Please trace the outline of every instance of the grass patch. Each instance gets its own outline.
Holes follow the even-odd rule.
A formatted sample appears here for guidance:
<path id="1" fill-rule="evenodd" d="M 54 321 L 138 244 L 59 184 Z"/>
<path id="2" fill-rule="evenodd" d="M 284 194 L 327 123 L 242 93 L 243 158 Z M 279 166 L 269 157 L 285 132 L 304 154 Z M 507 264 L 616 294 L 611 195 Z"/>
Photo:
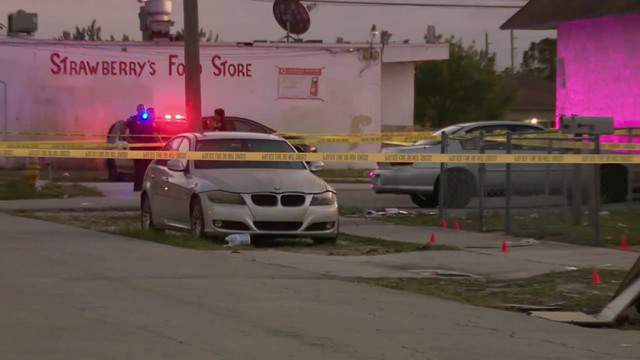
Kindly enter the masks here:
<path id="1" fill-rule="evenodd" d="M 191 238 L 190 234 L 170 231 L 145 231 L 140 228 L 139 211 L 59 211 L 55 212 L 45 211 L 13 211 L 14 215 L 69 225 L 91 230 L 109 233 L 173 246 L 201 250 L 223 250 L 225 242 L 216 240 L 198 240 Z M 314 244 L 311 240 L 303 239 L 277 239 L 273 240 L 254 238 L 255 248 L 272 248 L 283 251 L 328 255 L 340 255 L 344 256 L 357 255 L 377 255 L 417 251 L 446 250 L 457 250 L 455 247 L 441 245 L 431 246 L 427 245 L 381 240 L 340 234 L 336 244 Z"/>
<path id="2" fill-rule="evenodd" d="M 79 197 L 98 197 L 103 195 L 100 191 L 95 188 L 78 184 L 62 184 L 51 182 L 46 184 L 39 189 L 32 187 L 26 179 L 0 179 L 0 200 L 38 199 L 49 199 Z"/>
<path id="3" fill-rule="evenodd" d="M 38 211 L 13 211 L 12 215 L 27 217 L 46 221 L 74 226 L 90 230 L 102 232 L 159 243 L 179 247 L 200 250 L 222 250 L 224 247 L 224 243 L 204 240 L 198 240 L 191 238 L 190 234 L 170 231 L 146 231 L 141 229 L 139 215 L 139 211 L 60 211 L 56 212 Z"/>
<path id="4" fill-rule="evenodd" d="M 366 214 L 366 211 L 362 209 L 357 207 L 349 206 L 339 205 L 339 212 L 340 216 L 362 216 Z"/>
<path id="5" fill-rule="evenodd" d="M 500 309 L 504 309 L 504 304 L 519 304 L 541 306 L 557 305 L 564 311 L 578 311 L 592 314 L 599 313 L 611 299 L 627 272 L 616 270 L 601 270 L 600 274 L 605 284 L 597 286 L 592 285 L 592 275 L 591 270 L 583 269 L 582 270 L 551 273 L 518 280 L 489 280 L 468 278 L 462 279 L 420 278 L 386 279 L 358 279 L 357 281 L 379 286 L 447 299 L 473 305 Z"/>
<path id="6" fill-rule="evenodd" d="M 557 241 L 583 245 L 593 245 L 593 228 L 589 223 L 591 215 L 583 214 L 583 223 L 577 226 L 572 224 L 570 209 L 546 209 L 544 210 L 512 210 L 512 236 L 533 238 L 541 240 Z M 601 216 L 602 241 L 604 246 L 618 247 L 623 236 L 627 234 L 630 245 L 640 246 L 640 210 L 635 209 L 627 210 L 612 210 Z M 384 217 L 380 219 L 399 225 L 422 226 L 439 226 L 438 215 L 421 214 L 412 216 L 394 217 Z M 485 213 L 485 231 L 504 231 L 504 211 L 491 210 Z M 470 231 L 478 231 L 480 225 L 478 212 L 472 212 L 461 218 L 449 218 L 449 222 L 458 219 L 463 229 Z"/>
<path id="7" fill-rule="evenodd" d="M 313 242 L 308 240 L 278 240 L 266 243 L 265 246 L 272 247 L 279 250 L 292 252 L 318 254 L 332 256 L 380 255 L 407 252 L 428 251 L 457 250 L 457 248 L 452 246 L 440 245 L 418 244 L 383 240 L 356 236 L 344 234 L 340 234 L 336 244 L 313 244 Z"/>
<path id="8" fill-rule="evenodd" d="M 40 168 L 39 179 L 42 180 L 46 180 L 56 182 L 105 182 L 109 182 L 107 170 L 72 170 L 54 169 L 49 174 L 49 170 L 45 167 Z M 0 170 L 0 181 L 7 180 L 21 180 L 24 176 L 24 171 L 20 170 Z"/>

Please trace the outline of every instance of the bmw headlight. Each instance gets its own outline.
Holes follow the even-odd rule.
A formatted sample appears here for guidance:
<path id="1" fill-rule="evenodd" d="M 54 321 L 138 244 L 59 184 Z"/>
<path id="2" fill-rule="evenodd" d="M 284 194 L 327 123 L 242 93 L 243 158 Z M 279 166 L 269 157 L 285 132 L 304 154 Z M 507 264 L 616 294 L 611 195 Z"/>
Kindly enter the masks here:
<path id="1" fill-rule="evenodd" d="M 215 203 L 224 204 L 228 204 L 245 205 L 245 201 L 240 194 L 231 193 L 222 191 L 215 191 L 207 193 L 207 197 L 211 202 Z"/>
<path id="2" fill-rule="evenodd" d="M 335 205 L 336 203 L 336 194 L 332 192 L 328 191 L 330 192 L 326 192 L 319 194 L 313 195 L 310 206 L 324 206 Z"/>

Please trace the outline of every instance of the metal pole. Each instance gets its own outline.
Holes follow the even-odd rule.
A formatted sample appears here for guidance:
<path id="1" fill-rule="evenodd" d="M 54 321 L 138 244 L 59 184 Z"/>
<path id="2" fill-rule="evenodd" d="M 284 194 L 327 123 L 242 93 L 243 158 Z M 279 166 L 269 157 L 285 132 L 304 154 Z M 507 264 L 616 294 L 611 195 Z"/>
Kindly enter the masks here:
<path id="1" fill-rule="evenodd" d="M 201 74 L 200 55 L 198 5 L 198 0 L 184 0 L 184 18 L 185 74 L 185 101 L 187 118 L 193 131 L 198 132 L 202 132 L 202 113 L 200 72 Z"/>
<path id="2" fill-rule="evenodd" d="M 485 232 L 484 211 L 484 181 L 486 168 L 484 163 L 479 164 L 479 168 L 478 175 L 479 173 L 478 186 L 478 192 L 479 222 L 480 232 Z M 484 143 L 484 133 L 482 130 L 479 135 L 479 154 L 485 154 Z"/>
<path id="3" fill-rule="evenodd" d="M 447 163 L 440 163 L 440 178 L 438 190 L 439 220 L 441 224 L 446 218 L 446 203 L 445 205 L 447 186 Z M 448 139 L 447 133 L 443 131 L 441 137 L 441 153 L 446 155 L 447 151 Z"/>
<path id="4" fill-rule="evenodd" d="M 485 54 L 488 58 L 489 54 L 489 36 L 488 32 L 485 32 Z"/>
<path id="5" fill-rule="evenodd" d="M 583 183 L 582 174 L 582 164 L 574 164 L 573 169 L 572 196 L 572 221 L 573 225 L 578 226 L 582 226 L 582 187 Z M 581 149 L 577 149 L 574 151 L 578 154 L 581 154 Z M 577 140 L 581 139 L 581 136 L 575 135 Z"/>
<path id="6" fill-rule="evenodd" d="M 600 204 L 601 200 L 600 189 L 600 185 L 601 181 L 600 176 L 600 164 L 594 164 L 594 171 L 593 200 L 592 219 L 594 230 L 594 245 L 599 246 L 601 242 L 601 235 L 600 212 Z M 594 137 L 594 154 L 600 154 L 600 135 L 596 134 Z"/>
<path id="7" fill-rule="evenodd" d="M 514 72 L 515 70 L 515 43 L 514 30 L 510 30 L 510 52 L 511 68 Z"/>
<path id="8" fill-rule="evenodd" d="M 627 196 L 626 200 L 628 205 L 632 205 L 633 197 L 633 186 L 632 181 L 633 175 L 632 177 L 633 172 L 631 167 L 627 167 Z M 629 128 L 628 130 L 627 128 L 627 133 L 628 143 L 632 143 L 633 141 L 633 129 Z M 629 152 L 633 154 L 633 150 Z"/>
<path id="9" fill-rule="evenodd" d="M 544 189 L 545 195 L 548 199 L 550 196 L 550 178 L 553 174 L 552 172 L 551 165 L 546 163 L 545 168 L 545 187 Z M 552 154 L 552 151 L 553 141 L 551 140 L 548 141 L 547 152 L 548 154 Z"/>
<path id="10" fill-rule="evenodd" d="M 511 208 L 512 186 L 512 166 L 509 162 L 506 166 L 506 170 L 505 205 L 505 234 L 510 235 L 512 231 L 511 226 Z M 512 132 L 507 132 L 506 137 L 506 154 L 512 154 Z"/>
<path id="11" fill-rule="evenodd" d="M 3 94 L 3 98 L 4 106 L 3 104 L 4 114 L 4 120 L 3 131 L 4 135 L 3 137 L 4 141 L 8 141 L 8 87 L 7 83 L 1 80 L 0 79 L 0 84 L 3 86 L 4 90 Z"/>

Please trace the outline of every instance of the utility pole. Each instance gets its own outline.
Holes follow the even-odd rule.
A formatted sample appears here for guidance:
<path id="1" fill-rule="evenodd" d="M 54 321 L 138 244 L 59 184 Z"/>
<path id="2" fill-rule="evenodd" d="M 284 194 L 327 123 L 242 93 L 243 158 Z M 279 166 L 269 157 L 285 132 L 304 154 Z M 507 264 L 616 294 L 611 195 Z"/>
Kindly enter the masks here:
<path id="1" fill-rule="evenodd" d="M 485 32 L 485 47 L 484 45 L 485 56 L 489 57 L 489 44 L 490 46 L 489 40 L 489 36 L 488 32 Z"/>
<path id="2" fill-rule="evenodd" d="M 510 49 L 511 67 L 512 71 L 516 72 L 515 71 L 515 41 L 514 30 L 510 30 Z"/>
<path id="3" fill-rule="evenodd" d="M 200 78 L 201 74 L 199 32 L 198 5 L 198 0 L 184 0 L 184 32 L 185 62 L 185 102 L 187 119 L 190 123 L 191 130 L 195 132 L 202 132 L 202 127 L 201 83 Z"/>

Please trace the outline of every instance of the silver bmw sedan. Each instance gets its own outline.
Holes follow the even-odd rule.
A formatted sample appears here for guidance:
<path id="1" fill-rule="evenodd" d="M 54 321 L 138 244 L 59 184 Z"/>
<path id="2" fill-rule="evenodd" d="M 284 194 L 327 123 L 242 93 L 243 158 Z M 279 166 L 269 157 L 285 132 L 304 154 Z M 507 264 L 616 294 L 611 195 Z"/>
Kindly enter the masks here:
<path id="1" fill-rule="evenodd" d="M 195 239 L 208 235 L 219 237 L 239 233 L 244 233 L 262 237 L 299 237 L 310 238 L 317 242 L 335 242 L 338 234 L 339 224 L 338 206 L 335 190 L 324 181 L 311 172 L 322 168 L 322 163 L 271 161 L 263 162 L 253 161 L 177 160 L 154 160 L 146 171 L 141 199 L 141 222 L 143 229 L 162 229 L 189 230 Z M 256 152 L 295 152 L 295 148 L 285 140 L 274 135 L 237 132 L 211 132 L 207 133 L 187 133 L 176 136 L 167 143 L 164 150 L 169 151 Z"/>

